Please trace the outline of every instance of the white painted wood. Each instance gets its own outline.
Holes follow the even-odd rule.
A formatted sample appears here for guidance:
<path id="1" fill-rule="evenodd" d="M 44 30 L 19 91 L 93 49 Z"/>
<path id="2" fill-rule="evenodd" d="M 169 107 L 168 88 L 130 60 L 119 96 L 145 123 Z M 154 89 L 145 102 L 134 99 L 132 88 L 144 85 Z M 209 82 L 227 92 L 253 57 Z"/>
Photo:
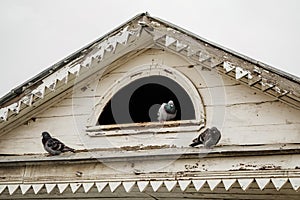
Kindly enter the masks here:
<path id="1" fill-rule="evenodd" d="M 235 69 L 236 73 L 236 79 L 240 79 L 245 76 L 249 74 L 250 72 L 248 70 L 244 70 L 244 69 L 240 67 L 236 67 Z"/>
<path id="2" fill-rule="evenodd" d="M 125 64 L 118 65 L 114 70 L 96 74 L 89 79 L 84 80 L 81 84 L 70 93 L 66 94 L 65 99 L 54 105 L 46 111 L 37 115 L 36 122 L 28 121 L 28 123 L 1 137 L 0 144 L 2 147 L 0 153 L 12 153 L 16 154 L 29 153 L 45 153 L 41 145 L 40 139 L 42 131 L 47 130 L 55 136 L 63 141 L 68 145 L 76 149 L 93 148 L 110 148 L 106 139 L 98 139 L 94 138 L 90 139 L 86 136 L 85 127 L 92 108 L 97 102 L 107 87 L 114 83 L 128 71 L 137 66 L 147 63 L 152 63 L 152 59 L 159 58 L 165 65 L 172 66 L 193 82 L 200 92 L 204 103 L 207 105 L 206 110 L 206 121 L 208 127 L 218 125 L 222 132 L 221 145 L 236 145 L 259 144 L 286 143 L 300 142 L 299 130 L 300 128 L 300 115 L 298 111 L 279 102 L 272 102 L 273 99 L 260 92 L 257 92 L 229 78 L 223 77 L 213 71 L 204 70 L 201 66 L 187 67 L 191 64 L 174 54 L 167 53 L 159 50 L 149 50 L 131 60 Z M 157 135 L 151 140 L 146 140 L 144 145 L 161 145 L 166 144 L 187 147 L 192 139 L 198 135 L 197 133 L 185 134 L 170 133 L 166 135 Z M 141 140 L 126 136 L 121 136 L 122 132 L 119 136 L 112 139 L 113 147 L 130 146 L 135 146 L 141 144 Z M 223 103 L 219 98 L 213 98 L 217 101 L 211 101 L 211 94 L 219 94 L 220 88 L 225 90 L 226 100 L 222 112 L 222 106 L 215 106 Z M 23 144 L 29 143 L 32 145 L 24 147 Z M 13 144 L 14 148 L 10 148 Z"/>
<path id="3" fill-rule="evenodd" d="M 105 71 L 100 71 L 100 72 L 91 77 L 90 77 L 75 87 L 73 89 L 70 95 L 71 100 L 72 99 L 89 98 L 91 98 L 102 97 L 107 88 L 115 82 L 125 74 L 123 73 L 108 73 Z"/>
<path id="4" fill-rule="evenodd" d="M 155 192 L 162 186 L 163 182 L 164 181 L 150 181 L 150 184 L 154 192 Z"/>
<path id="5" fill-rule="evenodd" d="M 65 183 L 60 183 L 58 184 L 57 185 L 57 186 L 59 190 L 60 193 L 63 193 L 67 188 L 69 184 Z"/>
<path id="6" fill-rule="evenodd" d="M 216 188 L 219 183 L 221 183 L 221 180 L 219 179 L 209 179 L 211 180 L 207 180 L 207 182 L 211 191 L 212 191 Z"/>
<path id="7" fill-rule="evenodd" d="M 251 187 L 251 190 L 248 185 L 246 190 L 242 191 L 237 182 L 234 182 L 238 185 L 235 185 L 225 192 L 224 191 L 223 184 L 219 185 L 220 181 L 216 182 L 211 182 L 212 185 L 206 185 L 205 187 L 201 187 L 201 192 L 196 192 L 189 184 L 186 189 L 184 193 L 179 188 L 170 191 L 166 190 L 159 190 L 163 184 L 159 184 L 160 186 L 156 192 L 150 192 L 153 190 L 147 190 L 147 193 L 157 197 L 167 197 L 186 198 L 190 195 L 194 196 L 195 199 L 199 193 L 203 197 L 209 198 L 207 194 L 212 194 L 220 197 L 220 194 L 224 199 L 227 195 L 232 197 L 239 196 L 240 198 L 244 195 L 249 198 L 253 195 L 257 195 L 257 197 L 263 197 L 263 195 L 281 194 L 282 195 L 296 195 L 297 197 L 297 192 L 293 190 L 293 187 L 289 185 L 281 189 L 279 194 L 277 189 L 274 188 L 272 182 L 268 182 L 272 185 L 268 185 L 263 191 L 257 187 Z M 67 187 L 61 195 L 66 198 L 67 197 L 72 196 L 77 198 L 84 197 L 86 198 L 95 195 L 98 197 L 117 197 L 137 197 L 137 196 L 141 197 L 144 193 L 140 193 L 137 188 L 133 188 L 129 195 L 126 190 L 119 190 L 114 194 L 109 190 L 100 190 L 102 191 L 101 195 L 100 193 L 94 190 L 90 190 L 86 193 L 85 191 L 79 191 L 74 194 L 72 190 Z M 43 195 L 49 195 L 48 191 L 42 190 L 38 192 L 38 197 L 43 197 Z M 30 197 L 34 198 L 36 194 L 28 193 L 26 198 Z M 14 196 L 16 199 L 19 197 L 19 193 L 14 192 Z M 9 184 L 7 188 L 14 188 L 15 184 Z M 128 181 L 130 184 L 131 188 L 135 182 L 133 181 Z M 82 182 L 84 183 L 95 184 L 92 180 L 91 182 Z M 168 180 L 161 180 L 164 182 L 168 182 Z M 197 179 L 192 181 L 194 184 Z M 269 176 L 271 177 L 275 175 L 274 174 Z M 208 179 L 207 183 L 208 181 L 214 179 Z M 70 183 L 68 186 L 72 187 Z M 9 192 L 6 194 L 11 195 Z M 115 183 L 117 181 L 111 181 Z M 213 189 L 213 192 L 210 190 Z M 203 194 L 206 194 L 204 197 Z M 215 186 L 217 182 L 217 186 Z M 151 185 L 148 187 L 152 187 Z"/>
<path id="8" fill-rule="evenodd" d="M 70 186 L 73 193 L 74 193 L 80 188 L 82 184 L 80 183 L 70 183 Z"/>
<path id="9" fill-rule="evenodd" d="M 4 185 L 0 184 L 0 194 L 6 189 L 6 185 Z"/>
<path id="10" fill-rule="evenodd" d="M 48 194 L 52 192 L 56 185 L 57 184 L 45 184 L 45 187 Z"/>
<path id="11" fill-rule="evenodd" d="M 150 134 L 171 133 L 177 133 L 192 132 L 197 131 L 204 127 L 204 120 L 199 121 L 197 120 L 184 120 L 180 121 L 169 121 L 161 123 L 162 122 L 153 122 L 122 124 L 109 125 L 93 126 L 87 128 L 88 135 L 92 137 L 114 137 L 128 135 Z"/>
<path id="12" fill-rule="evenodd" d="M 143 192 L 145 190 L 149 183 L 149 181 L 137 181 L 137 185 L 139 189 L 140 192 Z"/>
<path id="13" fill-rule="evenodd" d="M 289 182 L 290 182 L 294 190 L 297 191 L 300 187 L 300 178 L 289 178 Z"/>
<path id="14" fill-rule="evenodd" d="M 97 182 L 95 183 L 97 188 L 97 189 L 99 193 L 103 191 L 103 189 L 107 186 L 108 182 Z"/>
<path id="15" fill-rule="evenodd" d="M 10 185 L 6 186 L 8 187 L 9 194 L 11 195 L 18 189 L 19 185 L 17 184 L 12 184 L 14 185 Z"/>
<path id="16" fill-rule="evenodd" d="M 233 65 L 229 62 L 224 62 L 223 65 L 224 70 L 225 69 L 227 73 L 233 70 L 234 68 L 235 70 L 235 66 Z"/>
<path id="17" fill-rule="evenodd" d="M 223 105 L 228 106 L 235 105 L 240 106 L 237 104 L 249 104 L 258 103 L 271 102 L 275 100 L 274 98 L 267 96 L 261 92 L 249 89 L 247 86 L 243 85 L 231 85 L 229 86 L 223 86 L 208 88 L 200 88 L 198 89 L 203 99 L 206 106 L 218 106 Z"/>
<path id="18" fill-rule="evenodd" d="M 133 182 L 122 182 L 122 184 L 126 192 L 131 192 L 132 188 L 134 187 L 136 182 L 132 181 Z"/>
<path id="19" fill-rule="evenodd" d="M 225 189 L 228 191 L 236 181 L 236 179 L 222 179 L 222 183 L 223 183 Z"/>
<path id="20" fill-rule="evenodd" d="M 254 179 L 253 178 L 251 179 L 238 179 L 237 178 L 238 182 L 243 190 L 247 190 L 249 186 L 250 186 Z"/>
<path id="21" fill-rule="evenodd" d="M 23 195 L 26 193 L 27 193 L 27 192 L 31 187 L 31 185 L 29 184 L 20 184 L 20 188 Z"/>
<path id="22" fill-rule="evenodd" d="M 173 180 L 175 181 L 168 180 L 166 181 L 164 181 L 164 183 L 166 187 L 169 192 L 172 191 L 175 186 L 176 186 L 177 182 L 178 181 Z"/>
<path id="23" fill-rule="evenodd" d="M 84 192 L 87 193 L 88 193 L 90 189 L 94 186 L 94 183 L 92 182 L 90 183 L 82 183 L 83 189 L 84 187 Z"/>
<path id="24" fill-rule="evenodd" d="M 0 124 L 7 127 L 0 132 L 8 134 L 0 136 L 0 154 L 16 154 L 20 156 L 1 156 L 0 174 L 6 174 L 3 181 L 1 176 L 0 193 L 4 193 L 3 198 L 11 198 L 7 195 L 14 195 L 18 198 L 22 198 L 21 194 L 26 194 L 26 198 L 45 198 L 49 198 L 46 193 L 51 193 L 56 186 L 61 194 L 56 198 L 88 198 L 92 199 L 102 197 L 109 199 L 124 195 L 128 199 L 167 198 L 171 199 L 190 198 L 214 198 L 269 199 L 271 194 L 280 194 L 273 199 L 293 199 L 300 198 L 295 193 L 300 187 L 298 171 L 300 156 L 297 152 L 300 141 L 300 111 L 252 89 L 232 79 L 221 76 L 217 70 L 198 65 L 192 61 L 166 50 L 187 51 L 188 57 L 194 56 L 197 62 L 207 58 L 218 49 L 209 49 L 213 52 L 199 51 L 198 46 L 192 46 L 199 43 L 190 38 L 187 44 L 177 39 L 175 30 L 163 30 L 163 24 L 157 26 L 153 32 L 157 45 L 161 44 L 165 50 L 152 49 L 135 52 L 139 47 L 147 48 L 153 45 L 152 36 L 145 31 L 148 27 L 133 32 L 140 35 L 136 38 L 126 35 L 127 46 L 115 43 L 110 44 L 114 51 L 107 49 L 105 52 L 96 48 L 90 52 L 84 63 L 91 68 L 79 67 L 69 72 L 59 81 L 49 80 L 47 84 L 35 91 L 14 111 L 15 104 L 2 114 L 7 121 Z M 176 72 L 178 76 L 168 76 L 179 82 L 178 77 L 187 81 L 182 83 L 193 100 L 197 113 L 197 119 L 205 115 L 207 127 L 216 126 L 221 130 L 222 136 L 220 143 L 212 149 L 192 148 L 188 146 L 199 133 L 195 127 L 189 126 L 188 131 L 166 128 L 163 134 L 141 134 L 145 132 L 135 131 L 136 135 L 129 135 L 127 131 L 110 132 L 110 137 L 92 137 L 87 134 L 86 126 L 94 126 L 101 112 L 94 107 L 104 105 L 117 90 L 131 81 L 127 76 L 132 69 L 144 73 L 146 69 L 136 67 L 144 65 L 155 67 L 162 65 Z M 69 153 L 47 158 L 41 143 L 41 131 L 48 131 L 67 145 L 76 149 L 77 153 Z M 223 67 L 228 74 L 235 72 L 235 78 L 241 80 L 245 77 L 253 78 L 245 68 L 237 67 L 225 62 Z M 32 183 L 34 194 L 27 194 L 31 186 L 20 184 L 21 193 L 17 192 L 19 187 L 16 183 Z M 176 187 L 177 181 L 171 180 L 180 171 L 186 179 L 178 180 L 179 187 Z M 106 60 L 90 57 L 94 53 L 105 56 Z M 274 85 L 263 83 L 260 89 L 268 89 Z M 284 187 L 288 179 L 294 190 Z M 161 69 L 152 74 L 166 75 Z M 85 175 L 80 178 L 75 174 L 79 170 Z M 80 81 L 77 85 L 67 91 L 63 90 Z M 116 85 L 115 90 L 107 91 L 111 85 Z M 5 161 L 16 165 L 7 168 Z M 230 55 L 226 55 L 226 59 L 238 60 Z M 258 186 L 250 187 L 254 180 L 254 176 Z M 190 187 L 191 181 L 196 190 L 201 192 L 197 193 Z M 17 163 L 16 161 L 30 162 L 30 165 Z M 98 190 L 99 194 L 92 189 L 95 183 Z M 122 86 L 118 80 L 126 79 Z M 137 126 L 128 127 L 128 123 L 126 128 L 137 129 Z M 96 177 L 100 177 L 99 182 L 94 183 Z M 201 42 L 200 47 L 208 49 Z M 41 103 L 48 99 L 48 105 Z M 79 70 L 80 76 L 73 74 Z M 205 107 L 199 104 L 203 100 Z M 149 128 L 147 132 L 156 132 Z M 93 156 L 99 157 L 99 163 Z M 91 158 L 91 163 L 84 161 Z M 117 189 L 122 184 L 124 189 Z M 116 61 L 117 56 L 123 56 Z M 245 66 L 250 63 L 240 63 Z M 21 112 L 29 113 L 24 116 Z M 84 181 L 77 184 L 79 179 Z M 167 190 L 163 189 L 163 182 Z M 61 96 L 55 97 L 60 92 Z M 38 161 L 43 161 L 43 166 Z M 8 186 L 3 184 L 10 182 Z M 38 109 L 33 108 L 40 105 Z M 79 190 L 82 184 L 83 189 Z"/>
<path id="25" fill-rule="evenodd" d="M 228 145 L 232 145 L 234 144 L 239 145 L 262 144 L 290 143 L 300 143 L 300 137 L 299 132 L 300 128 L 300 124 L 282 124 L 274 125 L 270 124 L 268 125 L 241 126 L 223 127 L 222 132 L 222 136 L 220 144 Z"/>
<path id="26" fill-rule="evenodd" d="M 271 180 L 277 190 L 279 191 L 288 180 L 288 178 L 272 178 Z"/>
<path id="27" fill-rule="evenodd" d="M 207 117 L 209 114 L 209 121 L 213 116 L 215 110 L 216 114 L 223 114 L 221 109 L 224 109 L 225 113 L 222 117 L 226 120 L 226 126 L 228 127 L 237 126 L 235 127 L 243 126 L 262 125 L 291 124 L 295 124 L 300 122 L 300 111 L 296 111 L 292 108 L 280 102 L 268 102 L 260 104 L 248 104 L 228 106 L 222 107 L 223 106 L 209 107 L 211 106 L 206 107 L 207 113 Z M 277 112 L 279 108 L 280 112 Z M 220 111 L 217 110 L 219 107 Z"/>
<path id="28" fill-rule="evenodd" d="M 270 179 L 268 178 L 255 178 L 255 180 L 261 190 L 263 190 L 267 185 L 270 181 Z"/>
<path id="29" fill-rule="evenodd" d="M 112 193 L 113 192 L 121 185 L 121 182 L 119 181 L 117 182 L 109 182 L 109 184 L 108 184 Z"/>
<path id="30" fill-rule="evenodd" d="M 190 183 L 191 183 L 191 180 L 179 180 L 178 183 L 180 187 L 181 191 L 185 191 Z"/>
<path id="31" fill-rule="evenodd" d="M 204 185 L 206 181 L 207 180 L 192 180 L 192 182 L 196 190 L 197 191 L 201 190 L 201 189 Z"/>
<path id="32" fill-rule="evenodd" d="M 161 64 L 174 67 L 175 66 L 187 66 L 191 64 L 190 62 L 185 59 L 174 54 L 169 52 L 157 49 L 149 49 L 142 54 L 137 57 L 136 57 L 125 63 L 122 63 L 122 66 L 118 68 L 113 71 L 114 73 L 127 72 L 134 67 L 144 64 L 150 63 L 157 64 Z"/>
<path id="33" fill-rule="evenodd" d="M 39 193 L 39 191 L 43 188 L 44 184 L 32 184 L 32 187 L 35 194 Z"/>
<path id="34" fill-rule="evenodd" d="M 221 87 L 240 85 L 237 81 L 228 77 L 221 76 L 221 75 L 217 73 L 213 70 L 208 70 L 199 65 L 187 65 L 183 66 L 173 66 L 182 73 L 192 81 L 195 86 L 196 87 L 200 89 L 210 88 Z M 194 67 L 189 67 L 192 66 Z"/>
<path id="35" fill-rule="evenodd" d="M 83 97 L 85 98 L 81 98 L 67 99 L 56 105 L 48 109 L 47 112 L 42 113 L 36 116 L 36 118 L 41 118 L 60 117 L 68 116 L 85 115 L 89 115 L 92 111 L 94 105 L 94 101 L 98 101 L 99 97 Z"/>

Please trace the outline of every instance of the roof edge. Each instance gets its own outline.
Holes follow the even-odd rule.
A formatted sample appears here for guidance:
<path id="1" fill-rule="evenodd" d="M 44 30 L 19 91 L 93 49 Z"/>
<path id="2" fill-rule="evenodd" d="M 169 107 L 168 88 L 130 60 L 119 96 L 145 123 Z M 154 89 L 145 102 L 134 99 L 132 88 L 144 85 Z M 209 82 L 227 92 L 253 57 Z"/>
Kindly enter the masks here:
<path id="1" fill-rule="evenodd" d="M 17 86 L 0 98 L 0 107 L 1 109 L 2 105 L 8 102 L 14 98 L 20 95 L 24 92 L 26 88 L 35 84 L 56 71 L 60 69 L 64 66 L 69 63 L 83 54 L 83 51 L 91 47 L 91 46 L 109 36 L 123 27 L 130 22 L 145 16 L 149 17 L 149 12 L 144 12 L 146 13 L 140 13 L 131 18 L 125 22 L 121 24 L 106 34 L 97 39 L 82 47 L 78 50 L 64 58 L 42 71 L 38 74 Z"/>
<path id="2" fill-rule="evenodd" d="M 227 48 L 203 38 L 198 35 L 191 32 L 174 24 L 159 18 L 150 16 L 148 12 L 140 13 L 123 23 L 118 26 L 101 37 L 93 41 L 66 57 L 56 63 L 52 65 L 33 77 L 14 88 L 9 92 L 0 98 L 0 108 L 5 107 L 7 103 L 8 103 L 15 98 L 22 95 L 27 88 L 34 86 L 48 76 L 54 73 L 58 70 L 65 66 L 65 65 L 86 54 L 85 51 L 95 44 L 106 38 L 110 36 L 131 22 L 136 20 L 145 16 L 150 19 L 158 21 L 166 26 L 174 29 L 190 36 L 199 41 L 204 42 L 210 45 L 215 48 L 219 49 L 232 55 L 248 62 L 278 75 L 288 80 L 297 84 L 300 84 L 300 78 L 296 76 L 278 69 L 246 56 L 228 48 Z"/>
<path id="3" fill-rule="evenodd" d="M 198 40 L 200 40 L 214 47 L 224 51 L 237 57 L 246 61 L 247 61 L 264 69 L 270 71 L 298 84 L 300 84 L 300 77 L 298 77 L 294 75 L 276 68 L 257 60 L 237 52 L 233 50 L 223 46 L 211 41 L 204 38 L 181 27 L 178 26 L 170 22 L 157 17 L 147 16 L 148 17 L 154 20 L 162 22 L 165 26 L 170 26 L 174 29 L 178 31 L 182 32 L 193 37 Z"/>

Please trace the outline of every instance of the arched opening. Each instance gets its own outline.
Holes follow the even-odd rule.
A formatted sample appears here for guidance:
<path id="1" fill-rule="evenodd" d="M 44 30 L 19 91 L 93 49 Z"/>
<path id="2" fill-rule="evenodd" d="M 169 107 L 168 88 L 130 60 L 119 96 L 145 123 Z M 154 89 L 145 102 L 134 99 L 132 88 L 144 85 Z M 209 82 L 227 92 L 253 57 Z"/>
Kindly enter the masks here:
<path id="1" fill-rule="evenodd" d="M 98 119 L 98 125 L 120 124 L 129 123 L 135 123 L 157 121 L 157 112 L 161 104 L 173 100 L 174 103 L 177 109 L 177 114 L 175 120 L 186 120 L 195 119 L 195 110 L 192 102 L 186 91 L 177 83 L 173 80 L 164 76 L 153 75 L 153 76 L 146 77 L 138 79 L 121 88 L 109 101 L 104 108 Z"/>

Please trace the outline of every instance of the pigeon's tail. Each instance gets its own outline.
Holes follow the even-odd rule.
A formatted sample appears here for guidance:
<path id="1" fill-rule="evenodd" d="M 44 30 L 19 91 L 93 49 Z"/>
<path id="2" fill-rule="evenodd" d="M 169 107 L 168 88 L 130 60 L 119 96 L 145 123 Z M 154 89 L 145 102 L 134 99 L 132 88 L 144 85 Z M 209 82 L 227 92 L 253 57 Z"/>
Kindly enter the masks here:
<path id="1" fill-rule="evenodd" d="M 198 145 L 200 143 L 193 143 L 188 146 L 194 147 Z"/>
<path id="2" fill-rule="evenodd" d="M 194 147 L 198 145 L 202 144 L 204 143 L 200 140 L 198 139 L 200 138 L 196 138 L 192 141 L 194 142 L 188 146 Z"/>
<path id="3" fill-rule="evenodd" d="M 67 146 L 66 145 L 62 151 L 63 152 L 68 152 L 69 151 L 75 153 L 75 149 L 71 148 Z"/>

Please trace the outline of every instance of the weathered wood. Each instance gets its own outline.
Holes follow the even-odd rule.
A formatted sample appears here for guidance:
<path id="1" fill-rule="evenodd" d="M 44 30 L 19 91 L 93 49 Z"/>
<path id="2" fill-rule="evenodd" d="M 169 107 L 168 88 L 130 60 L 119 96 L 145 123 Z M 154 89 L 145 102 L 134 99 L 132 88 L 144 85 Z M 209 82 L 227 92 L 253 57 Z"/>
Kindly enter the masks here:
<path id="1" fill-rule="evenodd" d="M 42 118 L 61 117 L 67 116 L 86 115 L 90 115 L 96 102 L 98 102 L 100 98 L 98 97 L 84 97 L 80 98 L 68 98 L 57 104 L 48 109 L 47 111 L 36 115 L 35 118 Z"/>
<path id="2" fill-rule="evenodd" d="M 131 69 L 138 66 L 146 64 L 150 64 L 152 63 L 154 67 L 156 64 L 160 64 L 170 66 L 172 67 L 177 66 L 186 66 L 190 65 L 190 62 L 183 58 L 178 56 L 175 54 L 159 49 L 149 49 L 149 50 L 131 60 L 126 63 L 123 63 L 121 67 L 118 68 L 113 71 L 114 73 L 118 73 L 122 72 L 125 73 L 129 71 Z"/>
<path id="3" fill-rule="evenodd" d="M 221 105 L 217 106 L 207 106 L 206 109 L 208 118 L 207 119 L 209 125 L 213 121 L 215 116 L 219 120 L 225 120 L 223 126 L 229 127 L 233 127 L 258 125 L 262 125 L 291 124 L 300 122 L 300 112 L 285 104 L 281 102 L 275 101 L 277 102 L 253 103 L 243 104 L 239 104 L 228 106 Z"/>
<path id="4" fill-rule="evenodd" d="M 84 80 L 80 85 L 73 89 L 72 94 L 69 98 L 75 98 L 94 97 L 102 97 L 103 93 L 113 84 L 121 78 L 126 73 L 115 73 L 113 72 L 109 73 L 103 72 L 98 74 L 92 78 Z"/>
<path id="5" fill-rule="evenodd" d="M 231 144 L 243 145 L 252 144 L 260 144 L 293 143 L 300 143 L 300 124 L 299 123 L 295 124 L 277 124 L 263 125 L 232 127 L 223 127 L 222 131 L 223 135 L 220 144 L 228 145 Z"/>
<path id="6" fill-rule="evenodd" d="M 194 86 L 200 89 L 210 88 L 228 86 L 241 85 L 237 81 L 228 77 L 221 76 L 221 75 L 212 70 L 208 70 L 207 68 L 202 68 L 202 66 L 198 65 L 184 65 L 182 66 L 175 66 L 175 68 L 181 72 L 186 76 L 193 82 Z"/>
<path id="7" fill-rule="evenodd" d="M 19 153 L 42 152 L 40 149 L 40 134 L 42 130 L 47 130 L 64 141 L 70 139 L 70 143 L 81 150 L 85 144 L 88 148 L 109 147 L 113 146 L 120 147 L 125 145 L 132 146 L 136 146 L 141 144 L 148 145 L 165 145 L 188 146 L 189 142 L 199 134 L 195 132 L 182 134 L 170 133 L 162 135 L 158 134 L 154 137 L 150 139 L 144 135 L 139 138 L 134 137 L 122 136 L 122 130 L 117 138 L 117 136 L 110 139 L 111 144 L 108 145 L 106 139 L 89 138 L 86 134 L 86 125 L 94 106 L 100 103 L 103 93 L 107 90 L 109 86 L 118 81 L 124 74 L 128 70 L 134 67 L 148 62 L 148 59 L 156 58 L 167 64 L 173 65 L 193 82 L 198 89 L 206 106 L 206 118 L 207 126 L 217 125 L 222 132 L 222 138 L 219 144 L 228 145 L 233 144 L 237 145 L 242 144 L 270 144 L 280 142 L 286 143 L 299 142 L 299 134 L 300 112 L 280 102 L 273 102 L 274 99 L 263 94 L 252 90 L 246 86 L 238 84 L 231 79 L 220 76 L 213 71 L 209 71 L 199 66 L 189 67 L 188 63 L 174 54 L 167 53 L 159 50 L 150 50 L 129 61 L 115 70 L 108 73 L 104 73 L 100 72 L 89 79 L 83 80 L 82 83 L 71 90 L 60 103 L 54 105 L 46 111 L 36 115 L 25 124 L 5 136 L 2 136 L 1 145 L 5 142 L 7 147 L 15 143 L 19 146 L 13 149 L 1 149 L 0 152 L 4 153 Z M 23 147 L 22 142 L 26 141 L 35 144 L 28 148 Z M 217 96 L 224 91 L 224 101 Z M 83 140 L 75 139 L 76 138 L 84 138 Z M 285 134 L 288 129 L 289 134 Z"/>
<path id="8" fill-rule="evenodd" d="M 233 85 L 227 86 L 223 86 L 206 88 L 200 88 L 198 89 L 206 106 L 217 106 L 224 105 L 228 106 L 231 105 L 246 104 L 259 103 L 270 102 L 275 101 L 275 98 L 272 98 L 266 95 L 261 92 L 257 92 L 250 89 L 243 85 Z"/>
<path id="9" fill-rule="evenodd" d="M 80 171 L 84 172 L 84 176 L 79 180 L 92 180 L 97 176 L 101 181 L 125 180 L 132 179 L 134 180 L 158 178 L 171 178 L 178 173 L 184 172 L 188 177 L 209 179 L 228 178 L 250 178 L 248 177 L 271 178 L 285 176 L 287 175 L 286 170 L 289 171 L 288 175 L 298 177 L 300 172 L 295 168 L 299 167 L 299 154 L 295 149 L 282 146 L 282 148 L 269 148 L 267 151 L 265 146 L 258 146 L 255 148 L 250 149 L 240 147 L 235 149 L 229 148 L 225 149 L 219 148 L 213 151 L 205 149 L 183 148 L 184 149 L 170 148 L 161 148 L 153 146 L 147 149 L 133 148 L 123 148 L 123 150 L 112 149 L 108 150 L 92 150 L 87 152 L 69 153 L 65 153 L 59 156 L 48 157 L 47 154 L 13 156 L 6 158 L 2 156 L 0 168 L 5 170 L 9 165 L 19 166 L 7 171 L 6 177 L 12 175 L 10 181 L 17 181 L 20 177 L 28 182 L 36 180 L 46 180 L 51 182 L 60 180 L 59 176 L 63 176 L 67 180 L 77 180 L 76 171 Z M 24 175 L 20 176 L 19 173 L 24 173 Z M 137 176 L 131 174 L 136 172 Z M 35 163 L 39 165 L 31 165 Z M 45 171 L 49 170 L 46 174 Z"/>

